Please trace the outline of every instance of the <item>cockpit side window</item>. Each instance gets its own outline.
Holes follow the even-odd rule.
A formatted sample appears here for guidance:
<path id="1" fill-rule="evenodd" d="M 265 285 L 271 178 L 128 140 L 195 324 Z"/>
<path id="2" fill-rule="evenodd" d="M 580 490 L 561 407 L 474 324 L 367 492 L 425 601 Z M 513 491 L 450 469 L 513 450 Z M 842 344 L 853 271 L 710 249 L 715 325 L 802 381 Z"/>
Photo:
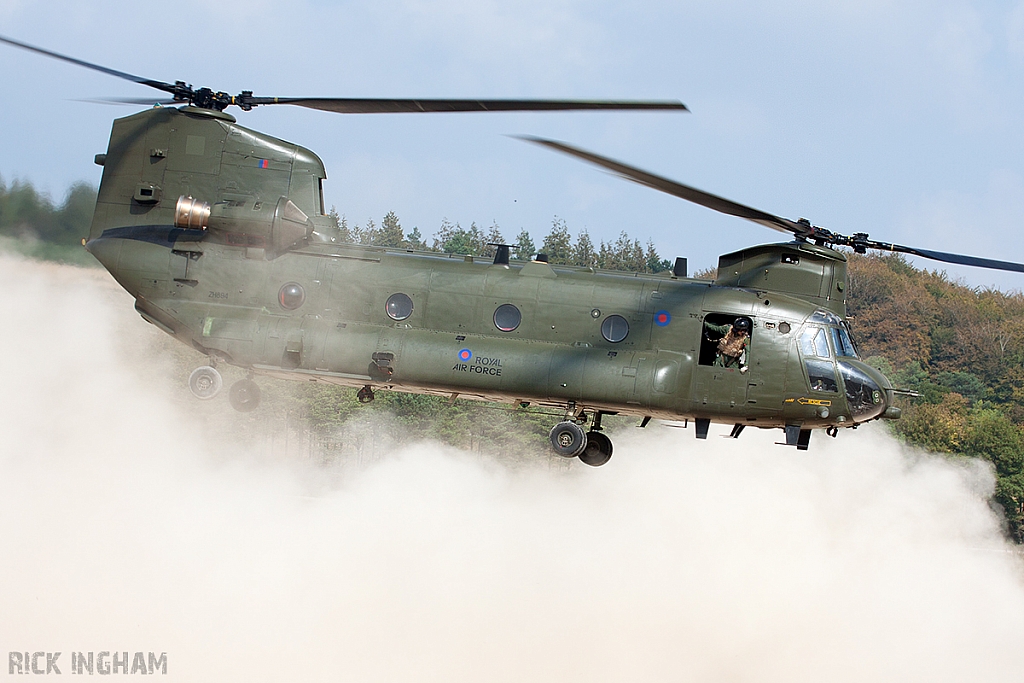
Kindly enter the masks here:
<path id="1" fill-rule="evenodd" d="M 810 383 L 811 389 L 816 391 L 837 392 L 838 388 L 836 378 L 834 365 L 830 361 L 816 360 L 806 360 L 805 362 Z"/>
<path id="2" fill-rule="evenodd" d="M 824 327 L 808 326 L 803 331 L 799 339 L 800 350 L 803 357 L 811 389 L 816 391 L 837 392 L 838 386 L 834 364 L 831 360 L 831 354 Z"/>

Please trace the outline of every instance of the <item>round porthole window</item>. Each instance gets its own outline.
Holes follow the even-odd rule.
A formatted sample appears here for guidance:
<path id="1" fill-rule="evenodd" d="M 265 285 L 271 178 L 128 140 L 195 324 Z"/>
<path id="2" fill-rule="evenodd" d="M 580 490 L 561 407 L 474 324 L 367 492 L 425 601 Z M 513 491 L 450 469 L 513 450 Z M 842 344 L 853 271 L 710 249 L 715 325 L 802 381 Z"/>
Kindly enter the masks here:
<path id="1" fill-rule="evenodd" d="M 628 322 L 622 316 L 616 315 L 611 315 L 604 319 L 601 328 L 602 335 L 608 342 L 617 343 L 622 341 L 627 337 L 629 330 Z"/>
<path id="2" fill-rule="evenodd" d="M 519 309 L 515 306 L 511 304 L 503 304 L 496 309 L 494 313 L 493 320 L 496 327 L 500 330 L 506 332 L 514 331 L 520 325 L 522 317 Z"/>
<path id="3" fill-rule="evenodd" d="M 304 302 L 305 296 L 304 289 L 297 283 L 291 282 L 282 286 L 279 292 L 279 302 L 282 307 L 288 310 L 294 310 L 301 306 Z"/>
<path id="4" fill-rule="evenodd" d="M 412 299 L 407 295 L 403 293 L 395 293 L 388 298 L 386 304 L 386 311 L 388 316 L 392 319 L 398 321 L 405 320 L 411 316 L 414 307 Z"/>

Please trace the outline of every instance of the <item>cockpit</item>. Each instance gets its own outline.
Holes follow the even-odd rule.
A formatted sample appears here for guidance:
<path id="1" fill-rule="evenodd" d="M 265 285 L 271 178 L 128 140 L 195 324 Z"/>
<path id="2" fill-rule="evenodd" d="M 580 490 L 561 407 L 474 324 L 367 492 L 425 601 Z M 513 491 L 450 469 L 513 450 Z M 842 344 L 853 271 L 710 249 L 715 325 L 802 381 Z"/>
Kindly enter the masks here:
<path id="1" fill-rule="evenodd" d="M 799 347 L 810 388 L 813 392 L 836 393 L 840 392 L 840 381 L 852 418 L 857 422 L 869 420 L 880 415 L 886 408 L 885 393 L 877 380 L 873 378 L 861 363 L 847 323 L 834 313 L 819 309 L 808 317 L 799 338 Z"/>

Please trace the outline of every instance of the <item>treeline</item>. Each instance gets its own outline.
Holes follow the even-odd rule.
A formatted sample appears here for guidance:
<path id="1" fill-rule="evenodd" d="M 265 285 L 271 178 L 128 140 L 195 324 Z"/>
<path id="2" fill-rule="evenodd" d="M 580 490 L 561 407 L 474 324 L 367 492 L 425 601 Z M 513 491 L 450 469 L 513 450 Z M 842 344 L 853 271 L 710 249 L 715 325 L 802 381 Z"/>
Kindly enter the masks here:
<path id="1" fill-rule="evenodd" d="M 595 245 L 585 229 L 573 238 L 564 220 L 555 217 L 550 230 L 538 246 L 527 229 L 522 229 L 510 243 L 495 222 L 484 231 L 473 222 L 468 229 L 444 219 L 429 243 L 417 227 L 406 234 L 395 212 L 388 212 L 379 225 L 371 218 L 363 226 L 351 224 L 332 208 L 330 215 L 338 229 L 340 241 L 378 246 L 493 257 L 495 249 L 491 244 L 510 244 L 518 258 L 526 260 L 539 252 L 547 254 L 551 263 L 636 272 L 656 273 L 671 269 L 671 261 L 661 258 L 650 239 L 643 245 L 623 231 L 616 240 Z M 9 248 L 37 258 L 91 265 L 96 264 L 81 247 L 81 238 L 87 237 L 97 196 L 97 190 L 85 182 L 72 185 L 59 205 L 28 183 L 15 181 L 8 187 L 0 177 L 0 236 Z"/>
<path id="2" fill-rule="evenodd" d="M 993 464 L 997 477 L 995 498 L 1006 516 L 1009 534 L 1018 542 L 1024 542 L 1024 295 L 1019 291 L 1008 293 L 986 288 L 972 288 L 948 278 L 944 272 L 918 270 L 900 255 L 864 256 L 850 254 L 848 314 L 861 354 L 888 376 L 895 386 L 920 392 L 921 398 L 902 400 L 903 418 L 891 424 L 895 432 L 906 441 L 934 452 L 985 458 Z"/>
<path id="3" fill-rule="evenodd" d="M 97 196 L 96 189 L 86 183 L 77 183 L 70 188 L 61 203 L 57 204 L 48 196 L 39 192 L 29 183 L 14 181 L 9 187 L 0 177 L 0 238 L 7 247 L 33 257 L 82 264 L 95 264 L 94 260 L 81 247 L 81 238 L 87 236 Z"/>
<path id="4" fill-rule="evenodd" d="M 332 208 L 330 215 L 334 219 L 342 241 L 377 246 L 400 248 L 487 257 L 493 257 L 495 252 L 494 244 L 509 244 L 519 259 L 527 260 L 537 253 L 547 254 L 550 263 L 602 269 L 646 273 L 656 273 L 668 270 L 672 267 L 672 261 L 661 257 L 650 239 L 643 245 L 623 231 L 615 241 L 595 243 L 584 229 L 573 238 L 565 221 L 555 216 L 549 231 L 538 245 L 527 229 L 521 229 L 514 239 L 508 242 L 496 222 L 485 230 L 472 223 L 468 229 L 444 219 L 429 245 L 417 227 L 405 234 L 396 213 L 390 211 L 378 226 L 371 218 L 364 226 L 350 225 L 346 217 L 340 215 Z"/>

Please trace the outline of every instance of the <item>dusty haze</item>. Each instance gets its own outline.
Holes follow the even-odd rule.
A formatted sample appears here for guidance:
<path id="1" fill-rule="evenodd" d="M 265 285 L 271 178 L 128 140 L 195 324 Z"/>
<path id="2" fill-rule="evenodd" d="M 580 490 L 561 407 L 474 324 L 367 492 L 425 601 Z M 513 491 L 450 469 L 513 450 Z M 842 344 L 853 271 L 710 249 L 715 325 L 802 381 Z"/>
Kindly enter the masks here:
<path id="1" fill-rule="evenodd" d="M 60 651 L 68 675 L 71 650 L 167 651 L 169 680 L 266 681 L 938 681 L 1024 680 L 1024 583 L 1019 559 L 1000 539 L 998 521 L 984 501 L 993 479 L 982 465 L 952 462 L 903 449 L 877 428 L 814 440 L 807 454 L 772 445 L 778 433 L 746 433 L 738 442 L 659 427 L 619 435 L 615 457 L 605 468 L 506 468 L 487 458 L 428 443 L 397 450 L 378 462 L 337 470 L 294 459 L 256 457 L 231 439 L 215 439 L 184 396 L 187 389 L 153 351 L 161 334 L 137 318 L 127 297 L 99 273 L 2 258 L 0 289 L 6 293 L 0 373 L 0 651 Z M 222 396 L 208 410 L 224 411 Z"/>

